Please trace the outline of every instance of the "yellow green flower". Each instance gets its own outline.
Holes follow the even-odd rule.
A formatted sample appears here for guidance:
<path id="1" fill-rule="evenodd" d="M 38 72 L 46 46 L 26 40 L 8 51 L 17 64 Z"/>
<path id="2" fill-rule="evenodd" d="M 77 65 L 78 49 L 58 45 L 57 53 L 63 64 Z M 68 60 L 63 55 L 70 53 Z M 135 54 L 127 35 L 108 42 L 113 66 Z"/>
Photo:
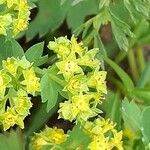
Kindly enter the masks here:
<path id="1" fill-rule="evenodd" d="M 16 112 L 12 109 L 14 108 L 7 108 L 7 111 L 4 113 L 0 115 L 0 122 L 3 126 L 4 130 L 5 131 L 16 124 L 19 125 L 20 128 L 24 128 L 24 125 L 22 117 L 21 117 L 15 113 Z"/>
<path id="2" fill-rule="evenodd" d="M 101 93 L 107 94 L 106 80 L 105 82 L 107 72 L 105 71 L 101 71 L 95 70 L 94 73 L 95 74 L 89 75 L 88 86 L 91 87 L 95 87 L 96 88 L 98 92 L 103 92 Z"/>
<path id="3" fill-rule="evenodd" d="M 76 74 L 83 74 L 83 71 L 81 67 L 77 65 L 78 64 L 74 61 L 70 60 L 66 60 L 56 63 L 57 66 L 60 71 L 59 72 L 61 75 L 62 73 L 64 77 L 66 81 L 67 81 Z"/>
<path id="4" fill-rule="evenodd" d="M 20 32 L 25 30 L 26 28 L 27 30 L 29 18 L 30 13 L 29 8 L 27 1 L 28 0 L 19 0 L 17 7 L 18 11 L 18 16 L 15 20 L 14 18 L 13 25 L 13 34 L 16 35 Z"/>
<path id="5" fill-rule="evenodd" d="M 33 63 L 31 63 L 27 60 L 25 56 L 24 56 L 19 60 L 17 61 L 19 62 L 17 62 L 20 68 L 21 67 L 23 69 L 28 69 L 32 67 Z"/>
<path id="6" fill-rule="evenodd" d="M 32 104 L 29 97 L 25 96 L 19 96 L 17 97 L 13 97 L 12 99 L 14 103 L 14 108 L 17 114 L 19 114 L 21 116 L 26 117 L 29 113 L 30 115 L 29 110 L 32 106 Z"/>
<path id="7" fill-rule="evenodd" d="M 36 77 L 36 75 L 33 67 L 32 67 L 28 70 L 24 70 L 23 73 L 24 77 L 24 81 L 23 81 L 20 83 L 26 86 L 27 93 L 33 94 L 34 96 L 35 92 L 41 91 L 40 90 L 40 85 L 39 81 L 40 79 Z"/>
<path id="8" fill-rule="evenodd" d="M 85 53 L 86 54 L 82 56 L 78 61 L 78 63 L 79 65 L 88 66 L 94 69 L 98 67 L 100 65 L 100 61 L 97 59 L 95 57 L 98 52 L 98 49 L 93 49 L 88 51 Z"/>
<path id="9" fill-rule="evenodd" d="M 91 117 L 93 117 L 97 115 L 90 107 L 90 103 L 89 102 L 91 98 L 89 95 L 85 95 L 79 94 L 81 95 L 73 96 L 71 100 L 72 104 L 72 114 L 74 119 L 78 118 L 86 121 L 88 119 Z"/>
<path id="10" fill-rule="evenodd" d="M 82 75 L 76 75 L 72 77 L 68 82 L 67 87 L 66 85 L 65 90 L 67 90 L 71 93 L 74 94 L 78 94 L 83 92 L 87 92 L 89 90 L 87 84 L 87 80 L 86 76 Z"/>
<path id="11" fill-rule="evenodd" d="M 11 25 L 12 19 L 11 15 L 9 14 L 5 14 L 7 15 L 0 16 L 0 35 L 7 35 L 7 30 L 10 25 Z"/>
<path id="12" fill-rule="evenodd" d="M 32 139 L 32 143 L 31 143 L 34 149 L 35 147 L 35 150 L 41 150 L 43 146 L 48 145 L 52 145 L 50 146 L 57 145 L 63 143 L 67 140 L 68 135 L 64 133 L 65 132 L 61 129 L 55 128 L 57 127 L 51 128 L 47 127 L 44 129 L 45 130 L 39 133 L 36 133 L 34 137 Z"/>
<path id="13" fill-rule="evenodd" d="M 45 134 L 47 141 L 49 141 L 51 143 L 56 144 L 60 144 L 66 141 L 67 139 L 67 134 L 64 133 L 63 129 L 59 129 L 55 127 L 53 128 L 49 128 L 47 127 L 44 132 L 46 132 L 43 134 Z"/>
<path id="14" fill-rule="evenodd" d="M 112 148 L 115 147 L 119 150 L 123 150 L 122 144 L 123 144 L 121 140 L 122 140 L 122 135 L 123 135 L 122 131 L 118 132 L 116 130 L 112 130 L 113 134 L 113 138 L 112 136 L 111 141 Z"/>
<path id="15" fill-rule="evenodd" d="M 60 37 L 56 39 L 54 40 L 56 41 L 50 41 L 48 47 L 50 49 L 57 53 L 58 58 L 64 59 L 68 57 L 71 51 L 70 48 L 70 41 L 66 38 L 68 37 Z"/>
<path id="16" fill-rule="evenodd" d="M 77 119 L 78 120 L 82 120 L 86 121 L 87 120 L 91 117 L 93 117 L 97 115 L 96 109 L 94 109 L 90 108 L 90 101 L 92 97 L 90 96 L 92 95 L 85 95 L 79 94 L 81 95 L 76 95 L 72 97 L 71 98 L 69 101 L 65 101 L 64 103 L 60 103 L 60 109 L 58 111 L 59 114 L 59 118 L 61 118 L 72 121 L 73 120 Z"/>
<path id="17" fill-rule="evenodd" d="M 3 69 L 4 69 L 9 73 L 15 76 L 16 74 L 16 73 L 18 66 L 17 60 L 18 62 L 18 60 L 13 57 L 9 58 L 6 59 L 8 60 L 3 60 L 2 63 Z"/>
<path id="18" fill-rule="evenodd" d="M 109 119 L 105 120 L 104 118 L 98 118 L 93 121 L 95 122 L 89 122 L 89 121 L 85 123 L 84 127 L 86 131 L 92 139 L 92 141 L 89 145 L 88 148 L 92 150 L 112 150 L 114 147 L 118 149 L 119 150 L 123 150 L 122 143 L 122 131 L 118 132 L 117 131 L 115 128 L 115 124 L 111 121 Z"/>
<path id="19" fill-rule="evenodd" d="M 32 148 L 33 146 L 35 150 L 41 150 L 43 146 L 48 145 L 48 141 L 47 143 L 43 138 L 44 137 L 37 136 L 35 135 L 32 139 L 32 144 L 31 142 L 32 146 Z"/>
<path id="20" fill-rule="evenodd" d="M 110 147 L 110 145 L 107 138 L 104 138 L 106 137 L 102 134 L 98 136 L 94 136 L 94 138 L 93 138 L 91 143 L 89 144 L 88 149 L 93 150 L 111 150 Z"/>
<path id="21" fill-rule="evenodd" d="M 72 111 L 72 103 L 70 101 L 66 101 L 64 102 L 59 104 L 59 108 L 60 107 L 58 111 L 59 115 L 58 119 L 59 118 L 62 118 L 66 120 L 70 120 L 70 121 L 74 120 L 73 115 L 71 109 Z"/>
<path id="22" fill-rule="evenodd" d="M 77 43 L 77 39 L 73 36 L 71 38 L 71 50 L 75 53 L 77 53 L 81 58 L 84 53 L 85 53 L 86 49 L 86 48 L 83 47 L 83 43 Z"/>
<path id="23" fill-rule="evenodd" d="M 0 71 L 0 98 L 4 97 L 6 88 L 9 83 L 11 80 L 11 78 L 6 74 L 2 71 Z"/>

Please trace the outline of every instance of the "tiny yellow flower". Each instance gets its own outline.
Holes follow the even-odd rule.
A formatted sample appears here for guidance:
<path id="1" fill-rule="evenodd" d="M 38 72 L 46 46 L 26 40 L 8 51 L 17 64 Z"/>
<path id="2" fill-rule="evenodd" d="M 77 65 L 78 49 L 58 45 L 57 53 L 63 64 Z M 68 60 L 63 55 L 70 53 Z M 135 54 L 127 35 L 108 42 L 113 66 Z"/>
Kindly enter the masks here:
<path id="1" fill-rule="evenodd" d="M 72 102 L 72 113 L 75 120 L 77 116 L 78 117 L 83 119 L 86 120 L 90 117 L 92 117 L 96 114 L 90 109 L 90 105 L 89 102 L 91 97 L 90 97 L 87 95 L 81 95 L 83 94 L 77 96 L 73 96 L 71 100 Z"/>
<path id="2" fill-rule="evenodd" d="M 12 98 L 14 103 L 14 108 L 18 115 L 19 114 L 21 116 L 26 117 L 29 113 L 30 115 L 29 110 L 32 106 L 32 104 L 29 97 L 21 96 L 17 97 L 14 97 Z"/>
<path id="3" fill-rule="evenodd" d="M 31 144 L 34 148 L 36 150 L 41 150 L 43 146 L 48 145 L 48 141 L 47 143 L 42 137 L 38 136 L 35 135 L 32 139 Z"/>
<path id="4" fill-rule="evenodd" d="M 107 94 L 107 90 L 106 83 L 105 78 L 106 80 L 106 73 L 107 75 L 106 71 L 99 71 L 95 70 L 94 74 L 93 74 L 89 77 L 88 84 L 89 87 L 95 87 L 96 88 L 98 92 L 103 92 L 101 93 Z"/>
<path id="5" fill-rule="evenodd" d="M 93 117 L 97 115 L 97 112 L 93 110 L 95 109 L 90 108 L 90 104 L 89 102 L 91 99 L 92 98 L 91 95 L 81 95 L 83 94 L 72 96 L 72 98 L 68 101 L 63 102 L 65 103 L 60 103 L 60 108 L 58 112 L 59 114 L 59 118 L 61 118 L 72 121 L 76 119 L 88 121 L 86 120 L 90 118 L 91 117 Z"/>
<path id="6" fill-rule="evenodd" d="M 51 143 L 56 144 L 60 144 L 66 141 L 67 140 L 67 136 L 64 132 L 63 129 L 57 129 L 56 127 L 52 128 L 48 128 L 48 126 L 45 130 L 45 134 L 47 138 L 47 140 Z"/>
<path id="7" fill-rule="evenodd" d="M 122 145 L 122 131 L 118 132 L 117 131 L 115 128 L 115 124 L 111 121 L 109 119 L 105 120 L 104 118 L 98 118 L 93 121 L 95 122 L 89 122 L 89 121 L 85 123 L 84 127 L 87 132 L 92 139 L 92 141 L 89 146 L 88 148 L 92 150 L 111 150 L 115 147 L 119 150 L 123 150 Z"/>
<path id="8" fill-rule="evenodd" d="M 56 63 L 57 66 L 60 71 L 58 72 L 62 74 L 63 74 L 64 77 L 66 81 L 67 81 L 76 74 L 83 74 L 83 71 L 81 67 L 77 65 L 78 64 L 74 61 L 70 60 L 66 60 Z"/>
<path id="9" fill-rule="evenodd" d="M 34 64 L 32 63 L 31 63 L 27 60 L 25 56 L 24 56 L 19 60 L 18 61 L 19 68 L 20 67 L 23 69 L 27 69 L 32 68 L 30 67 Z"/>
<path id="10" fill-rule="evenodd" d="M 123 150 L 122 144 L 123 144 L 121 140 L 122 140 L 122 133 L 123 135 L 122 131 L 118 132 L 116 130 L 112 130 L 113 134 L 113 138 L 111 138 L 111 142 L 112 146 L 117 148 L 119 150 Z"/>
<path id="11" fill-rule="evenodd" d="M 77 39 L 73 36 L 71 38 L 71 50 L 75 53 L 77 53 L 81 58 L 82 56 L 85 52 L 86 51 L 85 48 L 84 48 L 82 43 L 77 43 Z"/>
<path id="12" fill-rule="evenodd" d="M 7 74 L 2 71 L 0 71 L 0 96 L 1 98 L 4 97 L 6 88 L 9 83 L 11 80 L 11 79 Z"/>
<path id="13" fill-rule="evenodd" d="M 110 147 L 107 137 L 106 139 L 105 136 L 102 134 L 98 136 L 94 136 L 94 137 L 91 143 L 89 144 L 88 149 L 93 150 L 111 150 Z"/>
<path id="14" fill-rule="evenodd" d="M 16 73 L 18 66 L 17 59 L 16 59 L 12 57 L 11 58 L 7 58 L 7 60 L 3 60 L 2 63 L 3 68 L 9 73 L 13 75 L 14 77 L 16 74 Z"/>
<path id="15" fill-rule="evenodd" d="M 0 115 L 0 122 L 3 126 L 4 130 L 5 131 L 16 124 L 20 126 L 21 128 L 25 128 L 24 127 L 23 119 L 15 113 L 15 112 L 12 108 L 8 108 L 6 112 Z"/>
<path id="16" fill-rule="evenodd" d="M 70 101 L 66 101 L 64 102 L 59 104 L 59 108 L 60 107 L 58 111 L 59 115 L 58 119 L 59 118 L 65 118 L 63 119 L 68 120 L 73 121 L 74 119 L 73 115 L 71 109 L 72 111 L 72 107 L 73 107 L 71 102 Z"/>
<path id="17" fill-rule="evenodd" d="M 25 19 L 19 18 L 20 19 L 15 19 L 13 22 L 14 30 L 13 31 L 14 35 L 15 35 L 20 32 L 25 30 L 27 28 L 28 24 L 28 23 Z"/>
<path id="18" fill-rule="evenodd" d="M 11 25 L 12 21 L 12 18 L 10 14 L 5 14 L 7 15 L 0 16 L 0 35 L 7 35 L 7 28 Z"/>
<path id="19" fill-rule="evenodd" d="M 112 121 L 109 120 L 111 119 L 107 119 L 107 120 L 103 118 L 99 119 L 99 118 L 95 120 L 95 125 L 91 131 L 95 134 L 99 134 L 100 132 L 105 134 L 106 133 L 114 129 L 115 125 Z"/>
<path id="20" fill-rule="evenodd" d="M 66 87 L 64 88 L 67 89 L 70 93 L 74 94 L 78 94 L 83 92 L 87 92 L 89 90 L 87 84 L 87 80 L 86 76 L 82 75 L 76 75 L 72 77 L 69 81 Z"/>
<path id="21" fill-rule="evenodd" d="M 34 137 L 32 138 L 32 142 L 31 144 L 35 150 L 40 150 L 44 147 L 42 146 L 48 145 L 53 146 L 63 143 L 67 140 L 68 135 L 64 133 L 65 132 L 61 129 L 55 128 L 57 127 L 51 128 L 47 127 L 44 129 L 45 130 L 39 133 L 36 133 Z"/>
<path id="22" fill-rule="evenodd" d="M 27 1 L 28 0 L 19 0 L 17 4 L 18 16 L 17 18 L 13 20 L 13 34 L 16 35 L 20 32 L 25 30 L 26 28 L 27 30 L 29 18 L 30 13 L 29 8 Z"/>
<path id="23" fill-rule="evenodd" d="M 35 92 L 41 91 L 40 90 L 40 85 L 39 81 L 40 79 L 36 77 L 34 70 L 33 66 L 32 68 L 31 68 L 28 70 L 24 70 L 23 72 L 24 78 L 24 82 L 23 80 L 21 84 L 26 85 L 27 94 L 28 93 L 33 94 L 34 96 Z"/>
<path id="24" fill-rule="evenodd" d="M 50 49 L 57 53 L 58 58 L 64 59 L 68 57 L 71 51 L 70 48 L 70 41 L 65 37 L 62 37 L 55 39 L 55 41 L 50 41 L 48 47 Z"/>
<path id="25" fill-rule="evenodd" d="M 86 55 L 83 55 L 79 60 L 78 58 L 78 63 L 79 65 L 88 66 L 91 68 L 95 69 L 96 68 L 99 66 L 100 66 L 100 61 L 97 59 L 95 57 L 98 52 L 98 49 L 93 49 L 88 51 L 84 54 Z"/>

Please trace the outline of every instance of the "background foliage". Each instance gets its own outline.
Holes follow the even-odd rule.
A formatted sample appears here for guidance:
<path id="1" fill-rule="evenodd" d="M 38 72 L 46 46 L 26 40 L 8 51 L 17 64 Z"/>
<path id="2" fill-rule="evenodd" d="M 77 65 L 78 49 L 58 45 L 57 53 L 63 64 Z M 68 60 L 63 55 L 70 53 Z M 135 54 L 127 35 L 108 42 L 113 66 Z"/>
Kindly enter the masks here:
<path id="1" fill-rule="evenodd" d="M 99 54 L 99 59 L 102 61 L 103 69 L 108 71 L 107 79 L 108 91 L 104 104 L 100 107 L 105 113 L 105 118 L 109 118 L 117 123 L 116 129 L 124 131 L 124 148 L 138 150 L 150 148 L 150 123 L 149 119 L 150 113 L 150 49 L 150 0 L 113 0 L 115 1 L 107 0 L 29 0 L 30 6 L 32 6 L 30 23 L 28 29 L 22 33 L 15 39 L 8 37 L 0 36 L 0 67 L 2 61 L 8 57 L 22 57 L 24 54 L 30 62 L 33 62 L 37 72 L 41 78 L 41 101 L 39 97 L 33 98 L 34 107 L 31 111 L 32 115 L 26 119 L 25 131 L 12 131 L 3 135 L 0 135 L 0 150 L 2 148 L 7 150 L 10 144 L 11 143 L 11 149 L 22 150 L 17 147 L 24 147 L 25 143 L 19 146 L 22 142 L 20 140 L 21 132 L 25 132 L 25 138 L 27 138 L 35 132 L 40 131 L 46 123 L 50 126 L 56 125 L 61 127 L 66 130 L 72 128 L 72 124 L 61 120 L 57 120 L 57 110 L 59 102 L 67 98 L 66 92 L 61 92 L 65 84 L 60 76 L 57 75 L 58 71 L 55 66 L 46 70 L 42 69 L 52 65 L 57 59 L 55 54 L 51 51 L 47 51 L 47 43 L 55 37 L 64 36 L 66 35 L 70 38 L 72 34 L 78 37 L 80 42 L 82 40 L 85 45 L 89 47 L 97 47 L 100 49 Z M 81 138 L 84 133 L 80 132 L 80 128 L 76 127 L 71 131 L 69 132 L 70 136 L 69 140 L 64 145 L 74 146 L 72 148 L 74 150 L 81 141 L 84 146 L 84 142 Z M 26 146 L 28 147 L 28 142 L 26 142 Z M 130 133 L 128 135 L 127 129 Z M 13 145 L 11 142 L 13 138 Z"/>

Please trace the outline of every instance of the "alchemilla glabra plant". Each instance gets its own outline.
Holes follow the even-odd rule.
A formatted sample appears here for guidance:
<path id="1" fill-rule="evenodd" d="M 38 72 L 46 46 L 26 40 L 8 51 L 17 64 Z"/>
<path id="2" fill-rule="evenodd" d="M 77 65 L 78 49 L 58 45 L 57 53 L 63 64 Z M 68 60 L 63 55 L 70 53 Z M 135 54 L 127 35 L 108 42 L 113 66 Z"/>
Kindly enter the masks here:
<path id="1" fill-rule="evenodd" d="M 150 37 L 150 0 L 119 0 L 117 1 L 105 0 L 22 0 L 0 0 L 0 133 L 0 150 L 104 150 L 150 150 L 150 65 L 149 61 Z"/>

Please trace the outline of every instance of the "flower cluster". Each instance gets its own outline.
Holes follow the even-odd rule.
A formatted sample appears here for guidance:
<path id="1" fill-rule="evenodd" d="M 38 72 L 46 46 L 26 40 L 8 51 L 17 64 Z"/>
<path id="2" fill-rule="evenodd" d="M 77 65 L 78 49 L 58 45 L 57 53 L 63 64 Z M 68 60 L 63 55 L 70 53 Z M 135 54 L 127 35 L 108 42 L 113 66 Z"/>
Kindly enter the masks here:
<path id="1" fill-rule="evenodd" d="M 61 129 L 57 129 L 56 127 L 52 128 L 47 127 L 44 129 L 45 130 L 39 133 L 36 133 L 34 137 L 32 139 L 32 143 L 31 143 L 35 150 L 40 150 L 45 146 L 50 146 L 52 149 L 58 145 L 65 142 L 67 139 L 68 135 L 64 133 L 65 132 Z"/>
<path id="2" fill-rule="evenodd" d="M 28 0 L 1 0 L 0 3 L 0 7 L 1 5 L 3 6 L 0 12 L 0 34 L 3 35 L 8 35 L 6 34 L 10 33 L 14 36 L 16 36 L 19 32 L 23 31 L 27 28 L 28 24 L 29 18 L 30 13 L 29 8 L 27 1 Z"/>
<path id="3" fill-rule="evenodd" d="M 72 36 L 71 41 L 65 37 L 61 37 L 50 42 L 49 43 L 48 47 L 56 53 L 59 59 L 59 60 L 56 64 L 59 70 L 58 74 L 62 74 L 66 83 L 64 90 L 68 92 L 69 100 L 62 103 L 60 103 L 59 116 L 61 118 L 72 121 L 75 120 L 80 123 L 83 127 L 86 133 L 90 136 L 92 140 L 87 149 L 94 150 L 110 150 L 114 148 L 121 150 L 123 150 L 122 145 L 122 132 L 117 132 L 114 124 L 110 120 L 106 120 L 103 118 L 98 117 L 98 114 L 103 112 L 96 106 L 102 103 L 105 94 L 107 94 L 106 83 L 105 79 L 106 79 L 106 71 L 100 71 L 100 61 L 96 58 L 97 52 L 98 54 L 98 49 L 94 49 L 88 50 L 85 46 L 84 48 L 82 43 L 77 43 L 76 37 Z M 93 122 L 89 121 L 89 119 L 93 119 Z"/>
<path id="4" fill-rule="evenodd" d="M 56 65 L 60 71 L 58 73 L 63 75 L 64 78 L 67 83 L 67 84 L 64 89 L 65 90 L 67 91 L 69 96 L 69 100 L 62 103 L 60 103 L 59 116 L 61 118 L 72 121 L 73 120 L 81 120 L 86 121 L 90 118 L 95 116 L 99 113 L 101 113 L 101 111 L 97 108 L 97 104 L 101 104 L 103 97 L 103 95 L 107 93 L 106 86 L 105 77 L 106 79 L 106 72 L 104 71 L 99 71 L 100 67 L 100 62 L 96 57 L 98 50 L 99 49 L 93 49 L 88 51 L 88 49 L 84 47 L 82 43 L 78 44 L 76 39 L 73 35 L 70 42 L 66 37 L 61 37 L 50 42 L 49 43 L 48 47 L 58 54 L 59 62 L 56 63 Z"/>
<path id="5" fill-rule="evenodd" d="M 35 95 L 35 91 L 36 92 L 40 91 L 39 82 L 39 78 L 37 78 L 34 69 L 31 62 L 27 61 L 25 57 L 22 57 L 22 59 L 16 58 L 10 57 L 12 58 L 7 58 L 7 60 L 2 61 L 2 67 L 3 67 L 0 71 L 0 123 L 3 127 L 5 131 L 16 124 L 20 126 L 22 128 L 24 128 L 24 124 L 23 121 L 25 117 L 29 114 L 29 110 L 32 106 L 32 104 L 28 95 L 29 94 Z"/>
<path id="6" fill-rule="evenodd" d="M 115 127 L 115 123 L 114 125 L 113 122 L 108 119 L 109 120 L 106 120 L 102 118 L 98 118 L 93 122 L 89 122 L 91 121 L 86 122 L 84 126 L 85 130 L 89 135 L 91 137 L 92 141 L 89 145 L 88 148 L 91 150 L 110 150 L 114 148 L 116 148 L 120 150 L 123 150 L 122 145 L 122 140 L 121 142 L 122 136 L 122 131 L 118 132 L 117 131 L 114 127 Z"/>

